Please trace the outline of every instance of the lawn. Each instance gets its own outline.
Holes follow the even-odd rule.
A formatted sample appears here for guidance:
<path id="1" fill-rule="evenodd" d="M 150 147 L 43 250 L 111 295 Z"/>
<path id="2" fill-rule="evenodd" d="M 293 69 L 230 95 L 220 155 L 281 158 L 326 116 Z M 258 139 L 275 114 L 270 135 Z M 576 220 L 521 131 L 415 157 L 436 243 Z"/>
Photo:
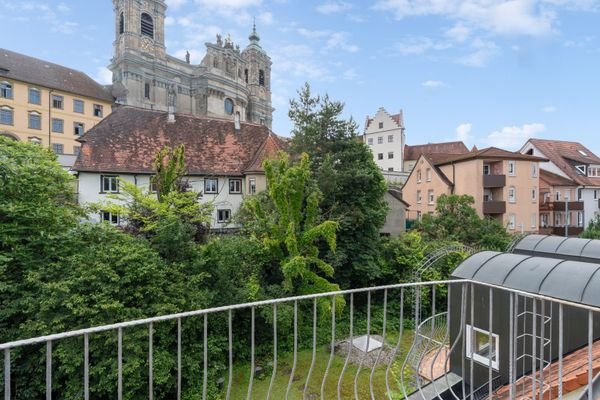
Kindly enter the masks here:
<path id="1" fill-rule="evenodd" d="M 312 359 L 312 349 L 298 351 L 296 370 L 288 399 L 293 400 L 302 400 L 305 385 Z M 329 351 L 328 346 L 321 346 L 317 348 L 315 365 L 308 387 L 306 398 L 313 400 L 320 399 L 321 385 L 326 367 L 329 360 Z M 405 329 L 399 355 L 396 358 L 389 375 L 390 388 L 394 399 L 404 398 L 400 387 L 400 372 L 403 361 L 412 344 L 413 332 Z M 286 392 L 293 363 L 293 353 L 279 355 L 276 378 L 274 384 L 271 399 L 276 400 L 285 399 Z M 235 365 L 234 369 L 231 399 L 239 400 L 247 398 L 250 364 Z M 338 381 L 344 366 L 345 357 L 335 355 L 329 371 L 325 386 L 324 399 L 337 399 L 337 391 Z M 340 398 L 345 399 L 354 399 L 354 381 L 359 365 L 349 364 L 344 374 L 340 388 Z M 373 377 L 373 390 L 375 399 L 387 399 L 385 379 L 387 365 L 380 365 L 375 370 Z M 271 370 L 268 370 L 264 375 L 254 379 L 252 390 L 252 399 L 266 399 L 271 379 Z M 357 384 L 359 399 L 371 399 L 369 382 L 371 369 L 362 368 Z M 405 382 L 407 393 L 413 392 L 414 380 L 412 372 L 405 375 Z M 397 343 L 397 338 L 389 337 L 388 344 Z M 257 365 L 263 366 L 267 363 L 257 363 Z"/>

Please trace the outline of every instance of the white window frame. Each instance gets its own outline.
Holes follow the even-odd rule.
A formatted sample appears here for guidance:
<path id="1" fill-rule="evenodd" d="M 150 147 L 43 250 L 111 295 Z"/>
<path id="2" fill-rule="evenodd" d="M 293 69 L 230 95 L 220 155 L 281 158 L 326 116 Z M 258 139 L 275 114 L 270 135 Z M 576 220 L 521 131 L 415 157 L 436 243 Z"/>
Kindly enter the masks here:
<path id="1" fill-rule="evenodd" d="M 511 230 L 515 230 L 516 228 L 516 215 L 514 214 L 510 214 L 509 216 L 508 229 Z"/>
<path id="2" fill-rule="evenodd" d="M 592 178 L 600 177 L 600 166 L 595 165 L 593 166 L 589 166 L 588 169 L 588 177 L 594 177 Z"/>
<path id="3" fill-rule="evenodd" d="M 489 357 L 483 356 L 473 351 L 473 331 L 481 333 L 489 337 L 490 333 L 491 332 L 466 324 L 466 340 L 467 346 L 465 346 L 466 357 L 470 359 L 487 367 L 490 365 L 490 361 Z M 492 338 L 493 346 L 496 350 L 491 361 L 492 369 L 499 371 L 499 335 L 492 332 L 491 334 Z"/>
<path id="4" fill-rule="evenodd" d="M 429 190 L 428 191 L 428 204 L 430 205 L 434 205 L 435 203 L 435 196 L 434 191 L 435 190 L 431 189 Z"/>
<path id="5" fill-rule="evenodd" d="M 231 213 L 231 209 L 218 209 L 217 212 L 217 222 L 220 223 L 227 223 L 231 222 L 231 217 L 232 219 Z M 228 217 L 226 218 L 221 218 L 221 214 L 223 213 L 227 213 Z"/>
<path id="6" fill-rule="evenodd" d="M 509 187 L 508 192 L 508 202 L 511 203 L 516 203 L 516 188 L 514 187 Z"/>
<path id="7" fill-rule="evenodd" d="M 561 201 L 561 192 L 557 190 L 555 193 L 555 197 L 554 195 L 555 201 Z"/>
<path id="8" fill-rule="evenodd" d="M 85 103 L 83 100 L 79 99 L 73 99 L 73 112 L 75 113 L 84 114 L 85 112 Z M 81 111 L 78 111 L 76 105 L 79 104 L 81 105 Z"/>
<path id="9" fill-rule="evenodd" d="M 119 185 L 118 176 L 116 175 L 101 175 L 101 193 L 118 193 L 119 191 Z M 107 185 L 105 185 L 106 180 L 108 182 L 108 189 L 104 189 L 107 187 Z"/>
<path id="10" fill-rule="evenodd" d="M 421 190 L 417 190 L 417 202 L 419 205 L 422 201 L 422 194 Z"/>
<path id="11" fill-rule="evenodd" d="M 388 152 L 388 159 L 393 159 L 394 157 L 394 153 L 392 152 Z"/>
<path id="12" fill-rule="evenodd" d="M 587 172 L 586 165 L 579 165 L 575 166 L 575 168 L 577 171 L 583 175 L 587 175 Z"/>
<path id="13" fill-rule="evenodd" d="M 383 136 L 379 136 L 378 139 L 378 144 L 383 144 Z"/>
<path id="14" fill-rule="evenodd" d="M 51 98 L 52 104 L 52 108 L 57 109 L 64 109 L 64 96 L 58 95 L 52 95 L 52 100 Z"/>
<path id="15" fill-rule="evenodd" d="M 242 192 L 242 179 L 240 178 L 230 178 L 229 181 L 229 193 L 232 194 L 241 194 Z"/>
<path id="16" fill-rule="evenodd" d="M 538 176 L 538 166 L 536 162 L 532 162 L 531 165 L 531 176 L 535 178 L 536 177 Z"/>
<path id="17" fill-rule="evenodd" d="M 516 176 L 516 162 L 512 160 L 509 160 L 508 163 L 508 175 L 511 176 Z"/>
<path id="18" fill-rule="evenodd" d="M 394 142 L 393 138 L 394 140 L 394 136 L 392 135 L 388 135 L 388 143 L 392 143 Z"/>
<path id="19" fill-rule="evenodd" d="M 101 222 L 105 222 L 111 225 L 120 225 L 120 218 L 119 214 L 114 213 L 102 210 L 101 212 L 100 210 L 100 218 Z M 108 215 L 108 219 L 104 217 Z"/>
<path id="20" fill-rule="evenodd" d="M 537 187 L 533 186 L 535 187 L 532 187 L 531 195 L 531 199 L 533 202 L 537 201 Z"/>
<path id="21" fill-rule="evenodd" d="M 431 181 L 432 177 L 432 173 L 431 168 L 427 168 L 426 171 L 426 181 L 429 182 Z"/>
<path id="22" fill-rule="evenodd" d="M 488 164 L 484 164 L 483 167 L 483 174 L 486 175 L 490 175 L 491 173 L 491 166 Z"/>
<path id="23" fill-rule="evenodd" d="M 536 213 L 532 213 L 531 216 L 531 228 L 534 229 L 537 227 L 537 215 Z"/>
<path id="24" fill-rule="evenodd" d="M 256 179 L 254 178 L 250 178 L 249 180 L 249 184 L 248 193 L 252 195 L 256 193 Z"/>
<path id="25" fill-rule="evenodd" d="M 14 95 L 14 87 L 12 83 L 7 81 L 1 81 L 0 84 L 0 98 L 11 99 L 13 99 Z"/>
<path id="26" fill-rule="evenodd" d="M 95 117 L 102 118 L 103 116 L 103 109 L 104 109 L 103 105 L 98 104 L 94 104 L 93 107 L 93 114 Z"/>
<path id="27" fill-rule="evenodd" d="M 422 181 L 422 171 L 423 170 L 419 169 L 417 171 L 417 183 L 421 183 Z"/>
<path id="28" fill-rule="evenodd" d="M 218 182 L 218 178 L 205 178 L 204 183 L 204 193 L 207 194 L 218 194 L 219 189 Z M 214 188 L 213 186 L 214 183 Z"/>
<path id="29" fill-rule="evenodd" d="M 373 145 L 373 138 L 371 137 L 372 138 L 368 138 L 367 141 L 368 145 Z"/>

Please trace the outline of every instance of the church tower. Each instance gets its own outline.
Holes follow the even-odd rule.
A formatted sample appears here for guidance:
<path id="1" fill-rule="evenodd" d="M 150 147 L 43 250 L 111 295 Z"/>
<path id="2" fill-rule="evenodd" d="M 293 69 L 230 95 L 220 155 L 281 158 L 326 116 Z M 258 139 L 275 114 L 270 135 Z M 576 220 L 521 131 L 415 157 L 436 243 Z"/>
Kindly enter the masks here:
<path id="1" fill-rule="evenodd" d="M 166 54 L 164 28 L 165 13 L 167 8 L 165 0 L 113 0 L 115 16 L 115 27 L 114 56 L 109 67 L 113 74 L 113 93 L 118 103 L 147 108 L 154 108 L 155 99 L 158 94 L 166 99 L 168 88 L 163 87 L 159 94 L 156 90 L 156 81 L 153 75 L 157 63 L 166 63 Z"/>
<path id="2" fill-rule="evenodd" d="M 256 30 L 256 25 L 254 24 L 252 33 L 249 37 L 250 43 L 242 53 L 242 56 L 247 63 L 247 67 L 244 73 L 245 80 L 249 91 L 249 102 L 247 110 L 247 120 L 252 122 L 264 124 L 270 127 L 272 126 L 272 115 L 273 111 L 271 99 L 271 59 L 260 45 L 260 38 Z"/>

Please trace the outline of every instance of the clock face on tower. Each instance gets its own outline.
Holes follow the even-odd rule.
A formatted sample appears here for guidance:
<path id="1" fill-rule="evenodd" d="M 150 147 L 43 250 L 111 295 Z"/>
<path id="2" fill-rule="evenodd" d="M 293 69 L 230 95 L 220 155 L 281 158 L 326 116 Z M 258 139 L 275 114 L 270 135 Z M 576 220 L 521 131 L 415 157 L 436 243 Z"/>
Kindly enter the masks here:
<path id="1" fill-rule="evenodd" d="M 153 46 L 153 41 L 150 39 L 146 37 L 144 37 L 143 39 L 142 37 L 141 46 L 142 50 L 147 51 L 151 51 Z"/>

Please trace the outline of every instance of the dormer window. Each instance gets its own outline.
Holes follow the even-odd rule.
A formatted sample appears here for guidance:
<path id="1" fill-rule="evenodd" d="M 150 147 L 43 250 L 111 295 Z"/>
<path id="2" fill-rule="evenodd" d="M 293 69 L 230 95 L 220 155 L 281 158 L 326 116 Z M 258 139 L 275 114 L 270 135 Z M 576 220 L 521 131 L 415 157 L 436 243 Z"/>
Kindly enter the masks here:
<path id="1" fill-rule="evenodd" d="M 579 174 L 586 175 L 586 165 L 579 165 L 575 166 L 575 168 Z"/>
<path id="2" fill-rule="evenodd" d="M 594 178 L 600 177 L 600 166 L 596 165 L 592 166 L 589 166 L 588 169 L 588 176 L 591 177 L 596 177 Z"/>
<path id="3" fill-rule="evenodd" d="M 146 13 L 142 13 L 141 16 L 141 34 L 144 36 L 150 37 L 150 38 L 154 39 L 154 25 L 152 17 L 148 14 Z"/>
<path id="4" fill-rule="evenodd" d="M 585 157 L 588 157 L 588 155 L 585 151 L 581 150 L 578 150 L 579 153 Z"/>

